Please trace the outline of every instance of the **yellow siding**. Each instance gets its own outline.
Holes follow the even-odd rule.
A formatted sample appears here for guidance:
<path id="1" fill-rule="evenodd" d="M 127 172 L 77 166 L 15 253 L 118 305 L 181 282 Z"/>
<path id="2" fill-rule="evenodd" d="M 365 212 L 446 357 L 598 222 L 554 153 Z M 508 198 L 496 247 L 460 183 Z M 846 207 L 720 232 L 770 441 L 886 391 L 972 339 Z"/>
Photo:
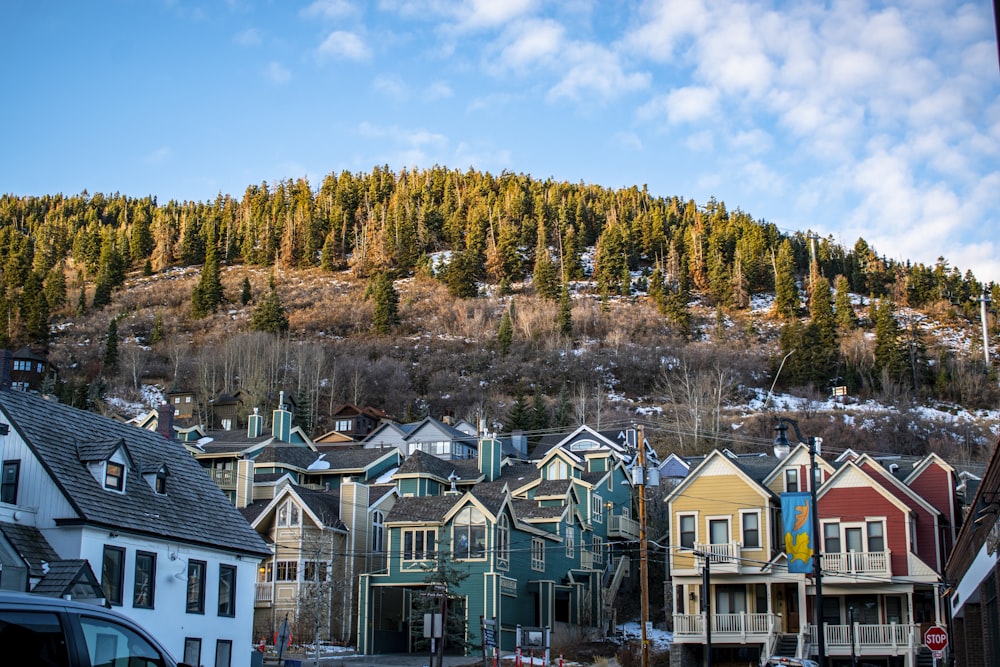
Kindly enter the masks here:
<path id="1" fill-rule="evenodd" d="M 707 517 L 731 517 L 731 540 L 741 541 L 740 509 L 761 509 L 760 526 L 762 547 L 766 554 L 769 550 L 769 524 L 770 518 L 766 509 L 766 501 L 757 490 L 747 485 L 736 473 L 729 475 L 715 475 L 701 476 L 696 480 L 678 497 L 672 502 L 672 522 L 673 544 L 680 544 L 678 514 L 697 512 L 696 531 L 696 542 L 706 542 L 708 538 L 706 521 Z M 694 556 L 688 552 L 674 551 L 674 567 L 680 569 L 692 569 L 696 567 Z"/>

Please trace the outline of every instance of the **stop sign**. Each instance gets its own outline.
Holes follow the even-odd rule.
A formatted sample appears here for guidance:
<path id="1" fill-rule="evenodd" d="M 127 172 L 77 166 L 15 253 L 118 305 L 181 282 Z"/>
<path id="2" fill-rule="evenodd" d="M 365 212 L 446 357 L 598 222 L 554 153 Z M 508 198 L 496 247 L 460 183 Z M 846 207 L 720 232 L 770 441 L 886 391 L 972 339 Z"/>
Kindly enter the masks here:
<path id="1" fill-rule="evenodd" d="M 942 651 L 948 646 L 948 637 L 947 630 L 940 626 L 932 626 L 925 631 L 924 638 L 924 643 L 931 651 Z"/>

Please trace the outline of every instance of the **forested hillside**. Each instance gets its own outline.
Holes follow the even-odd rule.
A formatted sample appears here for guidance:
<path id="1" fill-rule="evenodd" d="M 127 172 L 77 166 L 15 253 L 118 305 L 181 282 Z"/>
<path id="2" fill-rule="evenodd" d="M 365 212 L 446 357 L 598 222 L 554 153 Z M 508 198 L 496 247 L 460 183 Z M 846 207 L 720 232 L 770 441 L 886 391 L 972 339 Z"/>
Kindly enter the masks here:
<path id="1" fill-rule="evenodd" d="M 636 406 L 655 416 L 664 445 L 701 449 L 732 438 L 735 421 L 748 448 L 769 437 L 770 421 L 734 412 L 754 388 L 769 388 L 782 361 L 776 385 L 806 396 L 824 397 L 832 385 L 846 386 L 853 401 L 876 398 L 893 405 L 939 403 L 971 409 L 997 407 L 996 378 L 986 369 L 977 332 L 982 284 L 941 259 L 933 266 L 889 260 L 859 238 L 850 249 L 804 232 L 788 233 L 721 202 L 655 197 L 639 186 L 622 190 L 436 167 L 429 170 L 330 175 L 316 188 L 303 179 L 249 187 L 239 199 L 222 194 L 213 202 L 166 202 L 113 194 L 0 198 L 0 311 L 7 315 L 0 346 L 47 348 L 61 375 L 48 389 L 68 402 L 103 410 L 105 396 L 139 395 L 142 384 L 195 388 L 205 397 L 247 388 L 265 410 L 279 387 L 298 395 L 299 419 L 312 432 L 328 430 L 330 409 L 340 402 L 371 403 L 404 420 L 424 415 L 487 418 L 502 430 L 543 428 L 636 418 Z M 882 417 L 864 434 L 844 434 L 844 422 L 826 416 L 813 426 L 843 439 L 867 437 L 876 448 L 968 447 L 990 441 L 984 424 L 946 432 L 917 428 Z M 945 329 L 960 333 L 960 344 L 938 334 Z M 768 308 L 753 307 L 759 295 L 769 295 Z"/>

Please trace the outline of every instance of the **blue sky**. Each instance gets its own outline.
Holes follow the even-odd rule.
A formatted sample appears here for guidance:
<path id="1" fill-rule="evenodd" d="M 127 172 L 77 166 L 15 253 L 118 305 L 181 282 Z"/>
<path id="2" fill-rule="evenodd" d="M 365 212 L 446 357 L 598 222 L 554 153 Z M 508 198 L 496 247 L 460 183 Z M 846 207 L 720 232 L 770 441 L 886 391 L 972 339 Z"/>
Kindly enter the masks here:
<path id="1" fill-rule="evenodd" d="M 850 247 L 861 236 L 885 256 L 933 264 L 939 256 L 984 280 L 1000 281 L 1000 73 L 990 0 L 831 1 L 591 0 L 370 0 L 119 0 L 47 2 L 12 0 L 5 3 L 0 58 L 4 95 L 0 110 L 0 191 L 23 195 L 112 192 L 179 200 L 210 200 L 221 192 L 241 197 L 248 185 L 306 176 L 315 188 L 331 172 L 442 165 L 617 187 L 646 184 L 653 195 L 678 196 L 703 204 L 712 196 L 789 231 L 812 230 Z"/>

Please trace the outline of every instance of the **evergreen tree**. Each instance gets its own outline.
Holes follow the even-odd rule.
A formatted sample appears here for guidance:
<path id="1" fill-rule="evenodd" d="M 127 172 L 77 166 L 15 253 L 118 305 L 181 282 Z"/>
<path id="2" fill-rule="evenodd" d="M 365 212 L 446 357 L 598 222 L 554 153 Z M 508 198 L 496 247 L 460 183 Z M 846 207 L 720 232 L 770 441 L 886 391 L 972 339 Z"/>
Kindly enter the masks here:
<path id="1" fill-rule="evenodd" d="M 620 224 L 612 222 L 604 231 L 599 240 L 595 254 L 594 265 L 594 275 L 599 289 L 603 295 L 629 295 L 628 249 L 623 231 Z"/>
<path id="2" fill-rule="evenodd" d="M 543 298 L 554 301 L 559 298 L 559 280 L 556 268 L 548 249 L 544 223 L 540 220 L 538 224 L 537 243 L 535 250 L 535 259 L 533 271 L 533 284 L 538 294 Z"/>
<path id="3" fill-rule="evenodd" d="M 475 298 L 478 294 L 478 287 L 477 283 L 479 262 L 476 253 L 472 251 L 460 251 L 453 254 L 449 263 L 442 272 L 444 281 L 452 297 L 457 298 Z"/>
<path id="4" fill-rule="evenodd" d="M 873 368 L 877 383 L 883 374 L 892 379 L 902 379 L 907 370 L 907 356 L 905 348 L 900 341 L 900 330 L 898 322 L 895 316 L 895 305 L 890 299 L 881 299 L 874 312 L 875 318 L 875 340 L 874 363 Z"/>
<path id="5" fill-rule="evenodd" d="M 497 332 L 497 341 L 502 357 L 508 354 L 513 338 L 513 328 L 511 316 L 509 311 L 505 311 L 501 317 Z"/>
<path id="6" fill-rule="evenodd" d="M 215 240 L 215 233 L 210 225 L 204 265 L 201 272 L 199 281 L 192 292 L 191 301 L 192 317 L 201 318 L 216 310 L 223 300 L 223 292 L 220 275 L 220 271 Z"/>
<path id="7" fill-rule="evenodd" d="M 79 297 L 77 302 L 76 313 L 78 316 L 87 313 L 87 309 L 86 288 L 83 284 L 80 289 Z"/>
<path id="8" fill-rule="evenodd" d="M 843 331 L 852 331 L 859 325 L 853 307 L 851 299 L 850 288 L 847 278 L 843 275 L 838 275 L 835 281 L 835 311 L 837 323 Z"/>
<path id="9" fill-rule="evenodd" d="M 544 397 L 540 391 L 536 391 L 533 397 L 531 412 L 531 424 L 529 430 L 534 433 L 537 434 L 545 430 L 549 427 L 549 419 L 548 412 L 545 405 Z"/>
<path id="10" fill-rule="evenodd" d="M 564 382 L 561 387 L 552 421 L 552 426 L 558 428 L 566 428 L 572 424 L 573 412 L 567 385 Z"/>
<path id="11" fill-rule="evenodd" d="M 162 341 L 165 336 L 164 322 L 163 321 L 162 312 L 157 311 L 155 315 L 154 320 L 149 337 L 149 344 L 154 345 Z"/>
<path id="12" fill-rule="evenodd" d="M 834 313 L 829 283 L 825 277 L 817 274 L 813 281 L 810 297 L 810 322 L 806 333 L 813 379 L 814 383 L 821 386 L 829 381 L 834 374 L 839 347 L 837 332 L 837 325 Z"/>
<path id="13" fill-rule="evenodd" d="M 563 282 L 559 300 L 558 323 L 558 330 L 561 335 L 568 338 L 572 337 L 573 333 L 572 306 L 572 300 L 570 296 L 567 283 Z"/>
<path id="14" fill-rule="evenodd" d="M 779 247 L 775 261 L 775 299 L 774 308 L 777 315 L 784 318 L 794 317 L 799 307 L 799 293 L 795 278 L 795 267 L 793 251 L 790 240 L 785 238 Z"/>
<path id="15" fill-rule="evenodd" d="M 103 358 L 103 367 L 106 373 L 110 373 L 117 367 L 118 359 L 118 332 L 117 317 L 112 317 L 109 323 L 105 340 L 105 348 Z"/>
<path id="16" fill-rule="evenodd" d="M 251 285 L 248 277 L 245 276 L 242 283 L 241 288 L 241 297 L 240 295 L 241 304 L 244 306 L 248 305 L 252 298 L 252 294 Z"/>
<path id="17" fill-rule="evenodd" d="M 6 286 L 0 281 L 0 349 L 5 349 L 10 347 L 9 323 L 12 317 L 10 300 L 8 299 Z"/>
<path id="18" fill-rule="evenodd" d="M 514 397 L 514 401 L 507 413 L 507 418 L 504 424 L 505 431 L 515 431 L 517 430 L 526 431 L 531 429 L 532 421 L 532 415 L 531 410 L 522 392 L 518 391 Z"/>
<path id="19" fill-rule="evenodd" d="M 267 294 L 254 308 L 251 317 L 250 328 L 254 330 L 277 334 L 287 333 L 289 326 L 288 317 L 278 295 L 273 273 L 269 281 L 269 289 Z"/>
<path id="20" fill-rule="evenodd" d="M 379 334 L 387 334 L 401 322 L 398 311 L 399 294 L 395 289 L 391 276 L 386 272 L 382 271 L 375 274 L 370 278 L 365 291 L 365 298 L 373 300 L 373 330 Z"/>
<path id="21" fill-rule="evenodd" d="M 61 264 L 51 269 L 45 279 L 44 284 L 44 289 L 45 297 L 48 303 L 50 311 L 57 310 L 65 304 L 67 287 L 65 277 Z"/>
<path id="22" fill-rule="evenodd" d="M 464 597 L 458 595 L 459 586 L 469 577 L 469 572 L 460 568 L 449 552 L 439 550 L 436 555 L 436 563 L 424 579 L 427 591 L 440 592 L 448 597 L 445 602 L 446 614 L 444 626 L 444 635 L 438 648 L 439 651 L 458 652 L 463 655 L 471 646 L 467 639 L 468 634 L 464 602 Z M 415 651 L 427 651 L 431 641 L 423 636 L 423 626 L 425 614 L 441 613 L 441 599 L 430 596 L 414 596 L 411 614 L 409 618 L 410 637 Z M 438 540 L 439 547 L 445 545 L 446 541 Z"/>
<path id="23" fill-rule="evenodd" d="M 49 336 L 49 305 L 44 294 L 42 279 L 35 271 L 29 271 L 22 290 L 20 310 L 25 329 L 25 333 L 31 342 L 44 346 L 48 344 Z"/>

